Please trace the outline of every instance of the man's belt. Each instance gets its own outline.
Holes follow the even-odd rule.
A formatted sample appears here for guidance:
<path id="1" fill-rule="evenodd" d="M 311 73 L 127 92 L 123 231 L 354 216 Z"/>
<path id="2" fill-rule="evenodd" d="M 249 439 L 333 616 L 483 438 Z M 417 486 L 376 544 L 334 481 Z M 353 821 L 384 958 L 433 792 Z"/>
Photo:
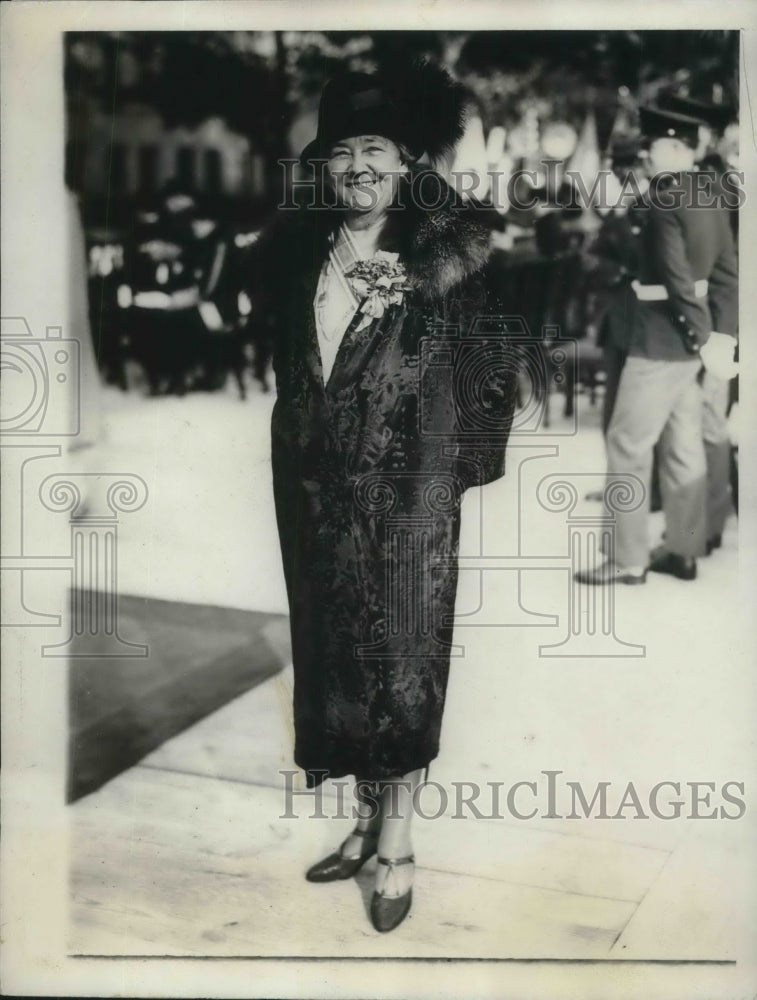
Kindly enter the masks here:
<path id="1" fill-rule="evenodd" d="M 669 299 L 669 292 L 665 285 L 642 284 L 636 279 L 631 282 L 631 286 L 638 300 L 643 301 L 663 301 Z M 704 298 L 708 293 L 708 279 L 701 279 L 694 282 L 694 293 L 697 298 Z"/>

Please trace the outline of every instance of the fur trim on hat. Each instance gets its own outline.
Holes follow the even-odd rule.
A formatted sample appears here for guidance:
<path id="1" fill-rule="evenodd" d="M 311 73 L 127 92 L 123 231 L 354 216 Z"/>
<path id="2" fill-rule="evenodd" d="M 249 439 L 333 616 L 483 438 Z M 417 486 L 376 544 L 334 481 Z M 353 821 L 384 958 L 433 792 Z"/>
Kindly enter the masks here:
<path id="1" fill-rule="evenodd" d="M 300 159 L 303 166 L 326 157 L 330 143 L 359 134 L 380 134 L 405 147 L 416 160 L 425 153 L 434 161 L 450 153 L 464 134 L 468 102 L 466 90 L 445 71 L 422 57 L 408 62 L 399 61 L 373 74 L 342 71 L 328 81 L 322 92 L 318 120 L 318 136 L 303 149 Z M 362 98 L 366 98 L 364 110 L 360 111 Z"/>
<path id="2" fill-rule="evenodd" d="M 398 105 L 406 104 L 408 112 L 407 118 L 412 124 L 414 145 L 433 160 L 440 158 L 451 152 L 464 134 L 467 106 L 466 91 L 445 70 L 423 59 L 415 59 L 408 65 L 399 65 L 385 71 L 391 89 L 395 92 Z"/>

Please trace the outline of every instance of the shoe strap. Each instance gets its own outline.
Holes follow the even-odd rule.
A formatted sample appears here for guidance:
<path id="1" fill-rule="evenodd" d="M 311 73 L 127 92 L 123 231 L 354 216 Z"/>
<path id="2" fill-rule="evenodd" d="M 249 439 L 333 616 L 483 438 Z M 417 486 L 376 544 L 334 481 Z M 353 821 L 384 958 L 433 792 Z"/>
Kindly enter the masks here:
<path id="1" fill-rule="evenodd" d="M 363 851 L 356 855 L 347 856 L 342 852 L 347 842 L 351 837 L 356 835 L 360 837 L 367 838 L 371 837 L 376 838 L 378 834 L 371 833 L 368 831 L 364 831 L 356 829 L 355 828 L 341 844 L 338 852 L 342 859 L 346 861 L 354 861 L 364 857 L 365 856 Z"/>
<path id="2" fill-rule="evenodd" d="M 400 894 L 387 894 L 386 890 L 390 879 L 393 875 L 396 880 L 395 868 L 400 865 L 414 863 L 415 859 L 413 855 L 397 858 L 385 858 L 377 855 L 377 862 L 389 868 L 386 876 L 385 881 L 379 896 L 383 898 L 391 899 L 400 898 Z M 401 896 L 405 896 L 409 890 L 408 890 Z"/>
<path id="3" fill-rule="evenodd" d="M 377 862 L 391 868 L 403 864 L 414 863 L 415 859 L 414 854 L 399 858 L 384 858 L 380 856 L 377 856 Z"/>

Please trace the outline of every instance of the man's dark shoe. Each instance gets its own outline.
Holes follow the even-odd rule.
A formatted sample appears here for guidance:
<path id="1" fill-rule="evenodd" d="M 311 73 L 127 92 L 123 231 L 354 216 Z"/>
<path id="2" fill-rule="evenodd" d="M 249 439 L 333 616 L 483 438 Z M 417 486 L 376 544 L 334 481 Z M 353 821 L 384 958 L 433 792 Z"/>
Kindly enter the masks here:
<path id="1" fill-rule="evenodd" d="M 714 550 L 720 548 L 722 544 L 722 534 L 717 534 L 708 539 L 706 543 L 706 555 L 710 555 Z"/>
<path id="2" fill-rule="evenodd" d="M 689 581 L 696 579 L 697 575 L 697 568 L 696 559 L 692 557 L 686 557 L 670 552 L 665 552 L 653 557 L 648 569 L 653 572 L 670 575 L 682 580 Z"/>
<path id="3" fill-rule="evenodd" d="M 573 575 L 577 582 L 590 585 L 605 585 L 615 582 L 630 585 L 638 585 L 646 583 L 646 570 L 639 572 L 629 572 L 611 561 L 607 561 L 593 569 L 579 571 Z"/>

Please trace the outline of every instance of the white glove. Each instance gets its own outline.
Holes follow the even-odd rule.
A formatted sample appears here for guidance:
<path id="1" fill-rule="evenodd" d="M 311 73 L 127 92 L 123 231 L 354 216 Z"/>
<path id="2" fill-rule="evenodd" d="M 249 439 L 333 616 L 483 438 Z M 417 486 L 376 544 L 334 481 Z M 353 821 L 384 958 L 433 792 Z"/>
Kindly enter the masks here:
<path id="1" fill-rule="evenodd" d="M 734 359 L 736 341 L 734 337 L 716 332 L 712 332 L 707 341 L 700 349 L 700 357 L 705 369 L 717 377 L 727 381 L 738 375 L 738 366 Z"/>
<path id="2" fill-rule="evenodd" d="M 727 418 L 728 433 L 732 447 L 738 447 L 739 441 L 740 420 L 739 417 L 739 405 L 736 401 L 731 408 L 730 412 Z"/>

